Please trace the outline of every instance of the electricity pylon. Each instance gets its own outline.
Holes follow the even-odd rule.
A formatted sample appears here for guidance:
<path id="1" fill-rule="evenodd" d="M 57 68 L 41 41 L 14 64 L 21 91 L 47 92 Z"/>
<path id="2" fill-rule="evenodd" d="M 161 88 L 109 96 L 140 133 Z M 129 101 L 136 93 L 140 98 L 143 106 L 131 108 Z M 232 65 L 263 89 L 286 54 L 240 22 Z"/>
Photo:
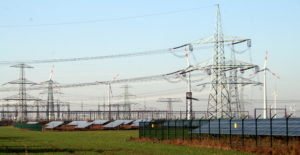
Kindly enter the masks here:
<path id="1" fill-rule="evenodd" d="M 239 100 L 239 96 L 238 85 L 242 85 L 242 86 L 250 84 L 259 85 L 259 82 L 252 81 L 247 79 L 247 81 L 240 81 L 237 75 L 238 71 L 243 72 L 250 69 L 257 68 L 259 66 L 252 64 L 236 60 L 234 55 L 231 59 L 226 60 L 225 58 L 224 43 L 229 44 L 233 46 L 244 42 L 248 42 L 248 48 L 251 44 L 250 39 L 240 39 L 236 37 L 230 37 L 230 39 L 225 39 L 222 30 L 220 9 L 218 4 L 217 7 L 217 18 L 215 32 L 213 36 L 189 43 L 178 47 L 178 48 L 203 44 L 214 44 L 214 49 L 212 62 L 210 65 L 202 66 L 191 66 L 186 69 L 181 75 L 196 70 L 201 70 L 206 72 L 211 78 L 210 82 L 204 83 L 196 86 L 201 86 L 210 85 L 210 91 L 208 99 L 207 113 L 206 118 L 224 118 L 241 117 L 241 110 L 243 109 Z M 229 38 L 227 35 L 226 38 Z"/>
<path id="2" fill-rule="evenodd" d="M 20 109 L 17 111 L 19 111 L 17 120 L 22 122 L 27 120 L 27 101 L 32 101 L 41 100 L 37 98 L 31 96 L 26 93 L 26 85 L 33 85 L 37 83 L 35 83 L 26 79 L 25 76 L 25 68 L 34 68 L 31 66 L 27 65 L 23 63 L 11 66 L 11 67 L 17 68 L 20 68 L 20 78 L 16 80 L 6 83 L 7 84 L 18 84 L 19 86 L 19 93 L 18 95 L 14 95 L 3 99 L 6 100 L 14 100 L 19 101 Z"/>
<path id="3" fill-rule="evenodd" d="M 181 99 L 177 98 L 159 98 L 157 102 L 163 102 L 167 103 L 168 119 L 171 119 L 172 117 L 173 110 L 173 106 L 172 104 L 176 102 L 182 102 Z"/>

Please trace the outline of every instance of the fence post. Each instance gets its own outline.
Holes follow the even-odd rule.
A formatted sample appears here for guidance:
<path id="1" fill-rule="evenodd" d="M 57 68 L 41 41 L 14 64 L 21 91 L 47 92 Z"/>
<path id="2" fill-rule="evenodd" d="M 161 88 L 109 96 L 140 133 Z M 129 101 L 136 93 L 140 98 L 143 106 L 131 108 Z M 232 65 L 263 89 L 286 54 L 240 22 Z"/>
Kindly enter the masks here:
<path id="1" fill-rule="evenodd" d="M 149 136 L 152 138 L 153 138 L 153 134 L 152 136 L 153 132 L 152 130 L 154 126 L 153 121 L 151 121 L 150 124 L 148 132 L 149 132 Z"/>
<path id="2" fill-rule="evenodd" d="M 165 131 L 164 133 L 165 128 L 165 124 L 164 126 L 165 121 L 159 121 L 161 122 L 160 127 L 161 125 L 161 140 L 164 140 L 165 135 L 164 137 L 164 135 Z"/>
<path id="3" fill-rule="evenodd" d="M 220 124 L 221 120 L 219 117 L 218 122 L 218 127 L 219 133 L 218 131 L 219 135 L 218 133 L 218 138 L 220 141 L 221 135 L 221 127 L 220 126 L 221 122 Z"/>
<path id="4" fill-rule="evenodd" d="M 273 132 L 272 127 L 272 123 L 273 119 L 276 115 L 277 114 L 273 115 L 274 116 L 270 117 L 270 145 L 272 148 L 273 144 L 273 136 L 272 138 L 273 133 L 271 132 Z M 270 108 L 270 110 L 271 110 L 271 109 Z M 270 113 L 271 113 L 271 112 L 270 111 Z M 271 116 L 271 115 L 270 114 L 270 116 Z"/>
<path id="5" fill-rule="evenodd" d="M 209 118 L 208 122 L 209 120 L 208 125 L 208 135 L 210 139 L 210 119 L 212 118 Z"/>
<path id="6" fill-rule="evenodd" d="M 255 117 L 255 130 L 256 144 L 256 148 L 258 145 L 258 128 L 257 123 L 258 119 L 262 116 L 260 115 L 257 117 Z"/>
<path id="7" fill-rule="evenodd" d="M 184 132 L 185 128 L 184 124 L 184 120 L 182 120 L 182 138 L 184 141 Z"/>
<path id="8" fill-rule="evenodd" d="M 190 136 L 190 140 L 192 140 L 192 124 L 193 120 L 189 120 L 189 126 Z"/>
<path id="9" fill-rule="evenodd" d="M 167 139 L 169 139 L 169 124 L 170 120 L 168 120 L 167 123 Z"/>
<path id="10" fill-rule="evenodd" d="M 289 141 L 289 136 L 288 138 L 289 134 L 289 127 L 288 123 L 289 119 L 293 114 L 290 114 L 290 115 L 286 117 L 286 145 L 288 145 Z"/>
<path id="11" fill-rule="evenodd" d="M 242 144 L 244 147 L 244 119 L 246 118 L 243 118 L 242 121 Z"/>
<path id="12" fill-rule="evenodd" d="M 140 134 L 140 138 L 143 137 L 144 139 L 145 135 L 145 122 L 141 122 L 140 125 L 143 124 L 142 128 L 141 128 L 138 129 L 141 130 L 142 129 L 142 136 Z M 141 133 L 141 132 L 140 132 L 140 133 Z"/>
<path id="13" fill-rule="evenodd" d="M 202 120 L 200 118 L 199 123 L 199 139 L 201 139 L 201 130 L 202 124 Z"/>
<path id="14" fill-rule="evenodd" d="M 154 114 L 153 110 L 151 114 L 151 118 L 153 121 Z"/>
<path id="15" fill-rule="evenodd" d="M 157 132 L 158 128 L 157 130 L 158 126 L 156 122 L 157 122 L 156 120 L 154 124 L 155 138 L 159 139 L 158 138 L 158 136 Z"/>
<path id="16" fill-rule="evenodd" d="M 177 139 L 177 121 L 176 119 L 174 124 L 176 125 L 174 125 L 175 131 L 175 139 Z"/>
<path id="17" fill-rule="evenodd" d="M 232 129 L 231 121 L 232 123 L 232 116 L 229 121 L 229 134 L 230 146 L 232 146 L 232 138 L 231 135 L 232 137 L 232 132 L 231 127 Z"/>

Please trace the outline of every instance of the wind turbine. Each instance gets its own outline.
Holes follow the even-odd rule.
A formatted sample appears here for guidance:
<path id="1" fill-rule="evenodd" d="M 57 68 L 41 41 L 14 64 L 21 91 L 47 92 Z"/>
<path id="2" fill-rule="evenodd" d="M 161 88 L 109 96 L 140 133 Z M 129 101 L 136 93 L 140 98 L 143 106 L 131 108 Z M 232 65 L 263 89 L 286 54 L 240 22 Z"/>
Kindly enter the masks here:
<path id="1" fill-rule="evenodd" d="M 258 71 L 257 71 L 253 74 L 251 75 L 254 75 L 260 72 L 264 72 L 264 78 L 263 87 L 264 85 L 263 92 L 263 98 L 264 96 L 263 103 L 263 118 L 266 119 L 267 117 L 267 72 L 271 73 L 272 75 L 273 76 L 278 79 L 280 79 L 280 78 L 277 74 L 273 72 L 267 67 L 268 55 L 268 51 L 266 51 L 265 62 L 264 60 L 264 65 L 263 69 L 262 69 Z"/>

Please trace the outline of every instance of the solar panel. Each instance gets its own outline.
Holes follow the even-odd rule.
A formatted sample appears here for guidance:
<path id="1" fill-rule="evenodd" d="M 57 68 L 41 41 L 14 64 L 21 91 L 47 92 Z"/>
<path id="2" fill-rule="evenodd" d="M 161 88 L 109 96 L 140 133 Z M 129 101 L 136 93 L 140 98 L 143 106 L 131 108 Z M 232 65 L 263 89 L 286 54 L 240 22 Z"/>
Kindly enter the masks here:
<path id="1" fill-rule="evenodd" d="M 102 125 L 110 121 L 106 120 L 96 120 L 92 122 L 94 123 L 92 124 L 98 125 Z"/>
<path id="2" fill-rule="evenodd" d="M 143 120 L 141 119 L 139 120 L 134 121 L 131 125 L 133 127 L 139 127 L 140 125 L 139 126 L 140 122 L 150 122 L 150 120 Z"/>
<path id="3" fill-rule="evenodd" d="M 287 133 L 286 119 L 273 119 L 272 122 L 272 129 L 270 125 L 271 124 L 270 119 L 258 119 L 257 122 L 257 128 L 255 123 L 255 119 L 247 119 L 245 120 L 244 121 L 244 125 L 242 124 L 242 120 L 233 120 L 232 119 L 231 124 L 229 120 L 221 120 L 220 123 L 220 128 L 219 125 L 219 120 L 211 120 L 210 122 L 206 121 L 197 128 L 193 130 L 192 129 L 192 133 L 196 133 L 225 134 L 230 134 L 230 132 L 234 135 L 240 135 L 244 133 L 246 135 L 256 135 L 256 131 L 258 135 L 271 135 L 271 131 L 272 131 L 272 135 L 285 136 Z M 290 118 L 288 122 L 288 136 L 300 136 L 300 119 L 298 118 Z M 230 131 L 230 127 L 231 125 L 231 129 Z"/>
<path id="4" fill-rule="evenodd" d="M 51 121 L 53 122 L 48 122 L 50 123 L 46 124 L 46 128 L 48 129 L 52 129 L 57 127 L 63 124 L 65 122 L 59 121 Z"/>
<path id="5" fill-rule="evenodd" d="M 93 122 L 79 122 L 77 126 L 75 127 L 78 128 L 83 128 L 81 129 L 86 128 L 89 126 L 93 124 Z"/>
<path id="6" fill-rule="evenodd" d="M 107 123 L 109 124 L 102 126 L 105 128 L 114 128 L 120 125 L 124 124 L 128 124 L 132 122 L 132 120 L 116 120 L 110 123 Z"/>
<path id="7" fill-rule="evenodd" d="M 133 120 L 123 120 L 123 124 L 129 124 L 133 122 Z"/>
<path id="8" fill-rule="evenodd" d="M 69 123 L 66 125 L 73 126 L 77 126 L 77 125 L 82 123 L 86 123 L 88 121 L 73 121 Z"/>

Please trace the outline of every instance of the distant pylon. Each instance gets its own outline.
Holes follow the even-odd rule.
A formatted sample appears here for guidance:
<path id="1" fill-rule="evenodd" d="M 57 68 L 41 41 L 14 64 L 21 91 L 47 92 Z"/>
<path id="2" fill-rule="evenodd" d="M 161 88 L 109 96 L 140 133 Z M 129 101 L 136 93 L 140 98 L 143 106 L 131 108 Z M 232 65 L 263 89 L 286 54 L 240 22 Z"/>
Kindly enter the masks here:
<path id="1" fill-rule="evenodd" d="M 136 96 L 129 93 L 129 87 L 130 89 L 129 85 L 125 85 L 121 88 L 124 88 L 124 95 L 123 93 L 124 101 L 124 110 L 128 112 L 127 117 L 129 119 L 131 119 L 131 104 L 133 103 L 130 103 L 129 98 L 134 96 Z"/>
<path id="2" fill-rule="evenodd" d="M 242 107 L 241 106 L 239 90 L 238 85 L 237 83 L 239 82 L 238 77 L 238 68 L 230 70 L 228 82 L 229 82 L 229 91 L 229 106 L 228 104 L 230 111 L 228 112 L 231 112 L 230 116 L 233 117 L 237 118 L 241 118 L 242 115 L 241 112 Z M 231 53 L 231 65 L 234 66 L 236 65 L 236 58 L 235 53 L 233 50 Z M 234 46 L 233 44 L 232 46 Z"/>
<path id="3" fill-rule="evenodd" d="M 52 68 L 50 72 L 49 80 L 43 82 L 40 84 L 46 84 L 48 85 L 47 94 L 48 94 L 47 99 L 46 113 L 46 117 L 47 121 L 52 121 L 56 119 L 59 119 L 60 115 L 59 108 L 60 108 L 59 104 L 59 100 L 55 100 L 57 101 L 57 107 L 56 105 L 57 111 L 57 118 L 55 118 L 55 111 L 54 94 L 63 94 L 59 91 L 56 91 L 54 92 L 53 88 L 55 84 L 57 84 L 59 83 L 52 80 L 54 67 L 53 65 Z M 46 92 L 41 92 L 41 94 L 44 94 Z"/>
<path id="4" fill-rule="evenodd" d="M 173 115 L 172 116 L 173 110 L 173 106 L 172 104 L 176 102 L 182 102 L 180 98 L 161 98 L 156 102 L 163 102 L 167 103 L 167 111 L 168 111 L 167 115 L 168 119 L 171 119 Z"/>
<path id="5" fill-rule="evenodd" d="M 20 78 L 16 80 L 6 83 L 9 84 L 18 84 L 19 86 L 19 94 L 5 98 L 3 99 L 7 101 L 11 100 L 15 100 L 19 101 L 19 105 L 21 105 L 17 107 L 20 107 L 18 111 L 19 111 L 16 119 L 19 121 L 25 121 L 28 119 L 27 116 L 27 101 L 35 101 L 40 99 L 36 98 L 35 98 L 31 96 L 26 93 L 26 85 L 32 85 L 37 83 L 35 83 L 30 81 L 25 78 L 25 68 L 34 68 L 31 66 L 27 65 L 23 63 L 11 66 L 11 67 L 17 68 L 20 68 Z"/>

